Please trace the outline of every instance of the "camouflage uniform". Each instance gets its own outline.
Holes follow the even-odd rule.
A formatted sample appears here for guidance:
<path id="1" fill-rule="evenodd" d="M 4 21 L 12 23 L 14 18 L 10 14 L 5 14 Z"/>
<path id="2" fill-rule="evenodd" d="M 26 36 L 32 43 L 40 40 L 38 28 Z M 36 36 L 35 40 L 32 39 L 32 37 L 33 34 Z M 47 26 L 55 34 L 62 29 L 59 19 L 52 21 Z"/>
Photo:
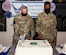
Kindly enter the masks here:
<path id="1" fill-rule="evenodd" d="M 18 40 L 19 40 L 19 36 L 23 34 L 26 34 L 26 39 L 30 39 L 30 35 L 32 38 L 34 35 L 34 23 L 32 18 L 28 15 L 25 17 L 22 16 L 22 14 L 17 15 L 14 19 L 15 23 L 14 24 L 14 32 L 13 43 L 16 44 L 17 44 Z"/>
<path id="2" fill-rule="evenodd" d="M 56 23 L 57 25 L 56 17 L 53 13 L 49 12 L 51 13 L 47 14 L 44 12 L 42 12 L 42 13 L 38 15 L 38 19 L 36 21 L 36 31 L 37 33 L 41 33 L 42 35 L 42 39 L 46 39 L 50 42 L 52 42 L 55 36 L 56 37 L 57 36 Z"/>

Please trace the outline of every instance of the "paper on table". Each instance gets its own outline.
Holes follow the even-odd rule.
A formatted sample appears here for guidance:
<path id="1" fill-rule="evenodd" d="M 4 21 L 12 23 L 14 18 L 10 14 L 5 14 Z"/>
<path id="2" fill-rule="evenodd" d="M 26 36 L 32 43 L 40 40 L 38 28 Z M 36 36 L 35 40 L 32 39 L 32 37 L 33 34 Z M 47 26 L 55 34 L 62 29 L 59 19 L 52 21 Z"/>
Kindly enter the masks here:
<path id="1" fill-rule="evenodd" d="M 0 44 L 0 53 L 2 53 L 5 48 L 5 46 L 4 48 L 2 44 Z"/>
<path id="2" fill-rule="evenodd" d="M 3 52 L 7 52 L 10 47 L 5 47 L 5 50 L 4 48 Z"/>
<path id="3" fill-rule="evenodd" d="M 56 47 L 56 50 L 59 52 L 57 53 L 62 53 L 62 49 L 60 47 Z"/>

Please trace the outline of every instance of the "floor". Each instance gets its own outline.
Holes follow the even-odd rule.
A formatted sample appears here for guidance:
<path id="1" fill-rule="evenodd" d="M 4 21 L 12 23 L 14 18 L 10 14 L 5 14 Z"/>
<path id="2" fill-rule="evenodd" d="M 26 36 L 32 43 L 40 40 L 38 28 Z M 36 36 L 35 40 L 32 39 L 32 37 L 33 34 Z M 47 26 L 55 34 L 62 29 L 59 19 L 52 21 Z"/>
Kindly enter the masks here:
<path id="1" fill-rule="evenodd" d="M 10 50 L 8 54 L 9 55 L 14 55 L 15 51 L 15 49 L 14 45 L 13 45 Z M 53 55 L 58 55 L 60 54 L 56 51 L 55 46 L 53 46 Z"/>

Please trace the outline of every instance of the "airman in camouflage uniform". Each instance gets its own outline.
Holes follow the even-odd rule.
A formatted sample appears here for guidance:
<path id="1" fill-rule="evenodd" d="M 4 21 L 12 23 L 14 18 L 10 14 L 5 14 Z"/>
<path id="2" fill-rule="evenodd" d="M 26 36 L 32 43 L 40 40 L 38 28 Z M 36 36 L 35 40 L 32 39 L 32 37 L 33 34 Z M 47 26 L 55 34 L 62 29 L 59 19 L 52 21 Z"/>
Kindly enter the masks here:
<path id="1" fill-rule="evenodd" d="M 26 11 L 24 10 L 24 11 L 23 10 L 21 14 L 17 15 L 14 19 L 15 23 L 14 24 L 14 32 L 13 43 L 16 44 L 17 44 L 18 40 L 19 40 L 19 36 L 22 35 L 26 34 L 25 40 L 26 39 L 32 39 L 34 35 L 34 23 L 32 18 L 31 18 L 28 14 L 22 13 Z M 28 9 L 26 8 L 28 7 L 24 6 L 23 5 L 22 10 L 25 9 Z"/>
<path id="2" fill-rule="evenodd" d="M 46 39 L 50 42 L 52 42 L 55 36 L 56 37 L 57 36 L 56 23 L 57 25 L 56 17 L 53 13 L 49 11 L 49 10 L 48 8 L 46 12 L 46 9 L 45 12 L 40 13 L 38 16 L 38 18 L 36 22 L 36 31 L 39 35 L 39 38 L 44 39 Z M 49 6 L 47 4 L 50 2 L 45 3 L 45 5 Z"/>

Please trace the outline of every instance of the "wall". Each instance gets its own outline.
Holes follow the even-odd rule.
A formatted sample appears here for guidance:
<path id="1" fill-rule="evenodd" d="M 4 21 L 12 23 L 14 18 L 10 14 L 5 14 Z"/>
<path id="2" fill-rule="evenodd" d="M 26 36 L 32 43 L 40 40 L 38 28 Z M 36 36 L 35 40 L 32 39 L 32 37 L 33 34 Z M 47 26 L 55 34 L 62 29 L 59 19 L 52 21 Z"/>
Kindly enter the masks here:
<path id="1" fill-rule="evenodd" d="M 61 44 L 66 43 L 66 32 L 58 32 L 57 35 L 57 46 Z"/>
<path id="2" fill-rule="evenodd" d="M 14 31 L 13 33 L 13 27 L 12 22 L 13 24 L 13 18 L 7 18 L 6 20 L 7 24 L 6 22 L 7 27 L 6 25 L 7 29 L 7 31 L 5 32 L 0 32 L 0 44 L 2 44 L 6 46 L 11 46 L 12 44 L 13 35 Z"/>

